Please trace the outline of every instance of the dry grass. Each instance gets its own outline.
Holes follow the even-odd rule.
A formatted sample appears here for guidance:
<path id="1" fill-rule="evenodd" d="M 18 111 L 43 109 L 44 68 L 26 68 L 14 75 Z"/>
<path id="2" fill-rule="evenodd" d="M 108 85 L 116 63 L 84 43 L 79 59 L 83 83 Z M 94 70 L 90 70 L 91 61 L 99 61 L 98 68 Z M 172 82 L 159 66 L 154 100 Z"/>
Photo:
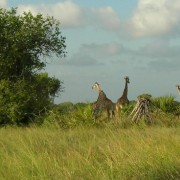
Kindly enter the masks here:
<path id="1" fill-rule="evenodd" d="M 152 127 L 131 127 L 127 129 L 122 129 L 118 123 L 113 122 L 102 128 L 93 127 L 89 128 L 79 127 L 73 129 L 65 130 L 58 128 L 40 128 L 36 127 L 26 128 L 4 128 L 0 129 L 0 142 L 1 146 L 0 151 L 0 179 L 54 179 L 96 179 L 100 180 L 113 179 L 180 179 L 180 128 Z"/>

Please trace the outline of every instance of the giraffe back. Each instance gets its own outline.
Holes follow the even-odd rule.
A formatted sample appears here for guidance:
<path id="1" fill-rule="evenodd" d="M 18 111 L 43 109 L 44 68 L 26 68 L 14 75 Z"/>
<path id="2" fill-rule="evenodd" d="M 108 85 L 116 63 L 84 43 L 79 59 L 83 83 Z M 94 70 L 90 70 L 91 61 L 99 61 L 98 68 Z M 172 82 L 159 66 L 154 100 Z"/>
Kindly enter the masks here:
<path id="1" fill-rule="evenodd" d="M 111 100 L 107 98 L 106 94 L 105 94 L 102 90 L 99 94 L 98 98 L 96 102 L 96 106 L 98 106 L 100 108 L 105 108 L 111 104 L 113 102 Z"/>
<path id="2" fill-rule="evenodd" d="M 97 101 L 96 101 L 93 109 L 94 113 L 95 114 L 97 115 L 99 111 L 104 109 L 108 111 L 108 114 L 111 109 L 114 116 L 115 107 L 115 103 L 113 103 L 109 98 L 108 99 L 106 95 L 102 90 L 99 94 Z"/>

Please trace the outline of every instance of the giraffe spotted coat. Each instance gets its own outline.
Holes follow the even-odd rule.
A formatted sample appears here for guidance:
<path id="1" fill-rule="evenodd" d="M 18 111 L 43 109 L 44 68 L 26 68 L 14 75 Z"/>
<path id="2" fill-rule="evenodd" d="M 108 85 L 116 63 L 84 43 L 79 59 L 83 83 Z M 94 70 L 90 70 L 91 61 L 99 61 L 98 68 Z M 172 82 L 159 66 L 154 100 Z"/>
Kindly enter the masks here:
<path id="1" fill-rule="evenodd" d="M 116 116 L 115 115 L 115 104 L 108 98 L 107 97 L 105 93 L 101 90 L 101 92 L 99 92 L 99 95 L 97 101 L 94 103 L 93 108 L 93 114 L 95 117 L 96 118 L 98 114 L 101 110 L 106 110 L 108 115 L 108 119 L 109 119 L 111 114 L 110 111 L 112 111 L 112 117 Z"/>

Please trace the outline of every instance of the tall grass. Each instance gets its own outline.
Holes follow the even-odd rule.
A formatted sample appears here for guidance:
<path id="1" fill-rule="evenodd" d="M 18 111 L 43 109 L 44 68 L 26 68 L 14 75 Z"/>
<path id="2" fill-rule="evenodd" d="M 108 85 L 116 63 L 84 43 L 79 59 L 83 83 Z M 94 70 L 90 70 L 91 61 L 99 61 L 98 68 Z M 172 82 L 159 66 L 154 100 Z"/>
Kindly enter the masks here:
<path id="1" fill-rule="evenodd" d="M 97 180 L 113 179 L 180 179 L 180 128 L 144 127 L 135 126 L 127 129 L 121 129 L 120 123 L 111 122 L 108 126 L 102 128 L 92 127 L 78 127 L 73 129 L 65 130 L 57 128 L 42 128 L 38 127 L 24 128 L 4 128 L 0 129 L 0 179 L 29 179 L 66 179 L 99 179 Z"/>
<path id="2" fill-rule="evenodd" d="M 0 179 L 11 180 L 21 179 L 25 180 L 34 179 L 58 179 L 72 180 L 81 179 L 96 179 L 100 180 L 113 179 L 120 179 L 124 180 L 135 179 L 156 179 L 162 180 L 171 179 L 180 179 L 180 120 L 176 118 L 172 113 L 167 112 L 167 104 L 175 101 L 171 98 L 164 97 L 153 101 L 153 107 L 157 106 L 160 108 L 153 109 L 151 114 L 154 121 L 150 126 L 143 121 L 138 124 L 134 124 L 128 116 L 129 112 L 133 107 L 126 106 L 119 118 L 117 114 L 115 119 L 107 120 L 107 115 L 102 113 L 95 121 L 93 118 L 90 104 L 79 104 L 75 106 L 70 103 L 70 106 L 66 104 L 61 107 L 57 107 L 38 121 L 44 123 L 40 126 L 33 126 L 28 128 L 6 127 L 0 129 Z"/>

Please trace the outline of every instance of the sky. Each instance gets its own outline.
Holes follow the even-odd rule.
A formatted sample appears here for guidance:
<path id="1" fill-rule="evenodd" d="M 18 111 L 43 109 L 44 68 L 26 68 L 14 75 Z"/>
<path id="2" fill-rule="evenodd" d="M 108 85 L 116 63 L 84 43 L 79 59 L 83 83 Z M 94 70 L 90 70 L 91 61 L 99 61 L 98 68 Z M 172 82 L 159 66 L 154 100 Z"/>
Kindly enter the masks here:
<path id="1" fill-rule="evenodd" d="M 180 83 L 180 0 L 101 0 L 8 0 L 0 0 L 0 7 L 6 8 L 17 7 L 19 15 L 25 11 L 31 11 L 34 15 L 41 12 L 44 16 L 49 15 L 60 21 L 60 27 L 62 35 L 66 37 L 67 53 L 67 58 L 61 59 L 52 56 L 45 70 L 52 76 L 64 81 L 64 92 L 54 100 L 56 104 L 69 101 L 74 103 L 81 102 L 92 102 L 96 100 L 98 95 L 96 91 L 91 89 L 92 83 L 97 82 L 100 84 L 102 89 L 110 99 L 114 102 L 122 95 L 125 83 L 124 77 L 129 75 L 130 81 L 128 88 L 128 96 L 129 100 L 136 100 L 138 95 L 145 93 L 151 94 L 154 97 L 173 95 L 177 101 L 180 101 L 180 97 L 177 92 L 175 85 Z"/>

